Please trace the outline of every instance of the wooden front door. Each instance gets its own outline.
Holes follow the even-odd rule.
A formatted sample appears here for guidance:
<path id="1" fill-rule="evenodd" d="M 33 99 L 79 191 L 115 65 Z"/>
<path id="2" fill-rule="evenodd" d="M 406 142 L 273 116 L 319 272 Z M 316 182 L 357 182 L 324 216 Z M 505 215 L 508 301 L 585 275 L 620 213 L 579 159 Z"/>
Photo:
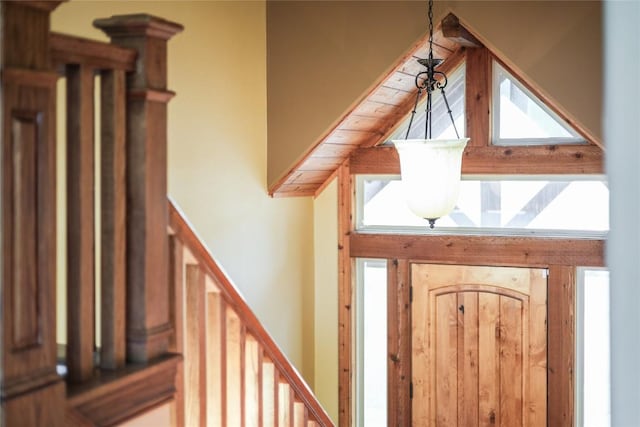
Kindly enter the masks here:
<path id="1" fill-rule="evenodd" d="M 421 264 L 412 264 L 411 273 L 413 292 L 412 317 L 412 380 L 413 384 L 412 417 L 414 426 L 509 426 L 546 426 L 547 370 L 546 298 L 547 294 L 546 270 L 540 269 Z"/>

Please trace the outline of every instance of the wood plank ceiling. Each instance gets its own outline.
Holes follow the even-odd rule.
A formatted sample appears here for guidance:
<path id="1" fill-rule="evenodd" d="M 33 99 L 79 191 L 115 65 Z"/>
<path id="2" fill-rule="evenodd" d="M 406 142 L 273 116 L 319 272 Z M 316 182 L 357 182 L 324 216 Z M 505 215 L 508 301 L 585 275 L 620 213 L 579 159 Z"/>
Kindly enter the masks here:
<path id="1" fill-rule="evenodd" d="M 382 79 L 352 110 L 346 112 L 336 126 L 322 135 L 309 152 L 283 177 L 269 189 L 269 194 L 276 197 L 297 196 L 312 196 L 318 194 L 343 162 L 358 148 L 374 146 L 385 141 L 395 128 L 410 111 L 415 101 L 415 75 L 425 69 L 416 59 L 428 57 L 429 40 L 428 35 L 416 43 L 414 47 L 387 76 Z M 464 58 L 463 53 L 465 46 L 480 45 L 459 23 L 455 16 L 449 14 L 434 31 L 434 57 L 441 58 L 445 61 L 438 69 L 447 73 L 454 69 Z"/>
<path id="2" fill-rule="evenodd" d="M 604 174 L 603 145 L 580 124 L 571 120 L 566 113 L 535 87 L 523 82 L 525 86 L 584 138 L 587 144 L 506 147 L 492 146 L 490 138 L 491 63 L 496 57 L 459 23 L 458 18 L 449 13 L 434 32 L 434 56 L 445 60 L 438 69 L 448 74 L 466 60 L 466 131 L 470 140 L 463 157 L 462 172 L 468 174 Z M 376 173 L 399 174 L 398 156 L 393 147 L 375 147 L 386 141 L 412 109 L 416 95 L 415 75 L 425 69 L 416 60 L 428 56 L 429 41 L 427 36 L 415 44 L 414 48 L 352 109 L 346 112 L 336 126 L 323 134 L 305 156 L 283 177 L 269 189 L 269 194 L 276 197 L 299 196 L 315 196 L 321 192 L 345 160 L 351 159 L 352 172 L 364 174 Z M 501 64 L 515 75 L 519 75 L 503 63 Z"/>

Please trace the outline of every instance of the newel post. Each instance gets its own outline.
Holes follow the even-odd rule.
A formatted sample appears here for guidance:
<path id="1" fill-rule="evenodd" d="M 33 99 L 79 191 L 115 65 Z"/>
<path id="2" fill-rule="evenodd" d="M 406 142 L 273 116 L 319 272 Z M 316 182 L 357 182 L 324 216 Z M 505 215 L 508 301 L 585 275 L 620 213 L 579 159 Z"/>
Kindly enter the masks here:
<path id="1" fill-rule="evenodd" d="M 150 15 L 139 14 L 118 16 L 94 21 L 94 25 L 106 33 L 114 44 L 138 50 L 136 71 L 127 76 L 127 147 L 126 151 L 127 205 L 127 359 L 133 362 L 146 362 L 167 352 L 171 326 L 169 315 L 168 253 L 167 168 L 167 104 L 174 94 L 167 90 L 167 42 L 174 35 L 182 30 L 182 26 Z"/>
<path id="2" fill-rule="evenodd" d="M 2 1 L 0 5 L 1 75 L 0 106 L 2 130 L 0 138 L 0 203 L 1 207 L 0 236 L 2 243 L 0 269 L 0 425 L 49 426 L 64 426 L 65 386 L 56 369 L 56 227 L 55 102 L 57 74 L 51 70 L 49 48 L 49 15 L 61 1 Z"/>

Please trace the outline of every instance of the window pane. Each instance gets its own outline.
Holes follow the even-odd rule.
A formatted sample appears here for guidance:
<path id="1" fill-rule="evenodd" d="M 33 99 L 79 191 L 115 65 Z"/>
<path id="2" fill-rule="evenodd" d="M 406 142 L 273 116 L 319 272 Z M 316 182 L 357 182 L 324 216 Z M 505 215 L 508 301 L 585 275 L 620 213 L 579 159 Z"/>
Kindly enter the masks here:
<path id="1" fill-rule="evenodd" d="M 535 231 L 605 233 L 609 228 L 609 192 L 605 181 L 594 176 L 588 180 L 570 180 L 566 178 L 542 177 L 538 179 L 519 180 L 514 178 L 474 180 L 467 177 L 461 183 L 460 193 L 456 207 L 452 213 L 436 222 L 436 229 L 445 232 L 459 232 L 463 230 L 524 230 L 525 235 Z M 426 221 L 412 214 L 404 202 L 400 179 L 382 179 L 374 177 L 360 177 L 358 189 L 359 219 L 358 224 L 359 229 L 382 227 L 398 228 L 425 227 Z"/>
<path id="2" fill-rule="evenodd" d="M 578 288 L 578 356 L 578 391 L 577 395 L 578 425 L 585 427 L 610 427 L 610 379 L 609 370 L 610 366 L 609 315 L 609 272 L 605 270 L 591 269 L 579 269 L 580 282 Z"/>
<path id="3" fill-rule="evenodd" d="M 494 92 L 493 96 L 494 120 L 494 145 L 519 145 L 584 142 L 584 140 L 559 117 L 496 62 L 493 65 Z"/>
<path id="4" fill-rule="evenodd" d="M 464 112 L 465 96 L 465 67 L 462 65 L 448 76 L 448 82 L 445 89 L 446 97 L 452 112 L 456 128 L 461 137 L 465 135 L 465 116 Z M 432 102 L 432 137 L 435 139 L 455 139 L 456 135 L 443 98 L 439 89 L 433 93 Z M 416 110 L 416 115 L 411 126 L 411 131 L 408 138 L 405 138 L 410 118 L 408 116 L 392 135 L 389 140 L 399 139 L 421 139 L 425 138 L 426 117 L 426 96 L 424 96 Z"/>
<path id="5" fill-rule="evenodd" d="M 358 425 L 367 427 L 386 426 L 387 422 L 387 279 L 386 262 L 379 260 L 358 260 L 359 283 L 358 308 L 358 363 L 359 367 L 358 394 L 359 408 Z"/>

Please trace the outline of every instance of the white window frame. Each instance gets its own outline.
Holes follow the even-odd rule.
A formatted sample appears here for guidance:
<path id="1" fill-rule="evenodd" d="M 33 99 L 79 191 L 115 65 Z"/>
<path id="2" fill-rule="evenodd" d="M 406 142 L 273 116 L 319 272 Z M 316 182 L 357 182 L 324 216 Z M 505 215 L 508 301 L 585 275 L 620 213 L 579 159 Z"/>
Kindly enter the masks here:
<path id="1" fill-rule="evenodd" d="M 355 302 L 354 307 L 355 332 L 353 342 L 355 350 L 354 354 L 355 366 L 354 386 L 353 395 L 357 398 L 353 399 L 354 426 L 361 427 L 366 427 L 364 423 L 365 418 L 364 413 L 364 393 L 365 389 L 364 384 L 364 313 L 364 267 L 366 262 L 378 263 L 386 269 L 386 260 L 374 258 L 356 258 L 355 263 L 355 287 L 354 298 Z M 388 319 L 385 331 L 385 341 L 387 341 L 388 331 Z M 385 418 L 384 423 L 388 421 Z M 388 371 L 386 376 L 388 378 Z M 385 307 L 385 313 L 387 308 Z"/>
<path id="2" fill-rule="evenodd" d="M 400 175 L 368 174 L 358 174 L 355 179 L 356 188 L 355 205 L 355 230 L 361 233 L 384 234 L 441 235 L 499 236 L 510 237 L 572 238 L 577 239 L 606 239 L 609 231 L 571 230 L 548 230 L 517 228 L 469 227 L 436 227 L 430 230 L 427 224 L 423 227 L 417 226 L 396 226 L 364 225 L 364 180 L 400 180 Z M 485 180 L 489 181 L 496 180 L 514 181 L 519 180 L 578 181 L 590 181 L 605 180 L 607 176 L 599 174 L 584 174 L 582 175 L 462 175 L 462 180 Z"/>
<path id="3" fill-rule="evenodd" d="M 524 146 L 547 145 L 565 145 L 586 144 L 589 143 L 572 128 L 554 111 L 546 105 L 534 94 L 528 89 L 511 73 L 497 61 L 494 59 L 492 62 L 492 113 L 492 145 L 499 146 Z M 500 71 L 510 76 L 513 83 L 526 95 L 560 124 L 568 132 L 574 136 L 570 137 L 529 138 L 500 138 L 500 88 L 499 79 Z"/>

